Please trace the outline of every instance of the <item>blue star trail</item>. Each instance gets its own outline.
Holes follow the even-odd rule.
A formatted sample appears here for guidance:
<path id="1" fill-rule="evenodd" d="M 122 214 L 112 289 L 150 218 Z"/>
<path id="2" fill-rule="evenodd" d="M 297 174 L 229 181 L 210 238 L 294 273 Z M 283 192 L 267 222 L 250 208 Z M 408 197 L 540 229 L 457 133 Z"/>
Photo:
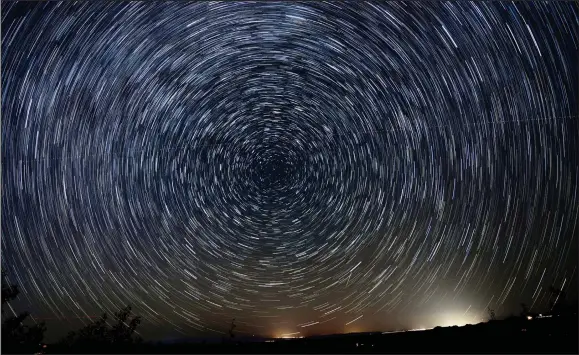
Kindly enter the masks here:
<path id="1" fill-rule="evenodd" d="M 377 2 L 361 3 L 289 2 L 160 2 L 30 3 L 2 3 L 2 195 L 1 199 L 2 265 L 22 291 L 23 305 L 38 319 L 50 318 L 49 332 L 81 326 L 90 317 L 130 304 L 143 318 L 142 333 L 150 337 L 225 333 L 234 317 L 239 334 L 277 336 L 475 323 L 486 319 L 487 306 L 504 315 L 518 312 L 521 301 L 540 312 L 552 301 L 550 285 L 575 294 L 579 208 L 578 43 L 579 10 L 572 2 Z"/>

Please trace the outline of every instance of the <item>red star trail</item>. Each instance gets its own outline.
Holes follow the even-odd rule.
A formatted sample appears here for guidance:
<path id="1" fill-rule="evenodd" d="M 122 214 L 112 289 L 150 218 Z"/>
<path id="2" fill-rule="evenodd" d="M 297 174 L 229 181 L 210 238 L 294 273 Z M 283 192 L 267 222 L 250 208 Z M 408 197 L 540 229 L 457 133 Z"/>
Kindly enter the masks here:
<path id="1" fill-rule="evenodd" d="M 575 3 L 554 2 L 377 2 L 363 3 L 299 2 L 47 2 L 2 4 L 2 193 L 1 200 L 2 266 L 21 288 L 23 304 L 55 333 L 65 325 L 76 328 L 93 316 L 130 304 L 143 318 L 141 333 L 146 337 L 226 333 L 232 318 L 236 318 L 236 333 L 268 336 L 316 334 L 481 322 L 490 306 L 501 316 L 517 312 L 522 301 L 540 312 L 552 301 L 550 285 L 575 294 L 579 208 L 578 43 L 579 12 Z"/>

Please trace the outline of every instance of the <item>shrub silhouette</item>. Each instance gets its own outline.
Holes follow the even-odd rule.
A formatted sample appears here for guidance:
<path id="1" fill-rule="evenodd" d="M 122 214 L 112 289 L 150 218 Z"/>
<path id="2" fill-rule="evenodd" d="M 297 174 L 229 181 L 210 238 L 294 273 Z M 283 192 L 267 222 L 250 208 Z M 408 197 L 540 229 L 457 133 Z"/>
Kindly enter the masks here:
<path id="1" fill-rule="evenodd" d="M 1 275 L 2 279 L 2 328 L 1 332 L 2 336 L 2 353 L 36 353 L 41 349 L 41 345 L 46 329 L 44 322 L 33 325 L 25 325 L 24 322 L 29 316 L 29 312 L 24 312 L 17 315 L 10 316 L 6 316 L 5 311 L 7 307 L 4 306 L 16 298 L 20 292 L 17 285 L 10 284 L 4 271 L 3 270 Z"/>
<path id="2" fill-rule="evenodd" d="M 76 351 L 83 349 L 91 351 L 98 351 L 104 349 L 108 350 L 112 349 L 123 348 L 143 341 L 139 336 L 135 335 L 137 326 L 140 324 L 141 320 L 140 316 L 132 316 L 131 307 L 127 306 L 114 314 L 113 325 L 109 324 L 106 312 L 97 320 L 76 331 L 71 332 L 58 343 L 60 348 Z"/>

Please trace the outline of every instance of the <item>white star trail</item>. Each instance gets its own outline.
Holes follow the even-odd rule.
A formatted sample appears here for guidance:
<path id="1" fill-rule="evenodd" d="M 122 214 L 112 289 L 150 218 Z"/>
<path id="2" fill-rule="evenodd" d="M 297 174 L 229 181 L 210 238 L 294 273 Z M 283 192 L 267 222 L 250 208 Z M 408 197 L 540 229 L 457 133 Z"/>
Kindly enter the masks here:
<path id="1" fill-rule="evenodd" d="M 436 327 L 435 312 L 482 314 L 488 305 L 503 315 L 517 311 L 521 302 L 547 308 L 551 284 L 576 290 L 577 223 L 579 214 L 577 6 L 570 2 L 376 2 L 372 3 L 312 2 L 20 2 L 2 4 L 2 265 L 19 286 L 34 317 L 71 322 L 130 304 L 143 318 L 142 333 L 151 337 L 175 331 L 184 334 L 227 330 L 232 318 L 238 319 L 239 333 L 269 335 L 344 331 L 376 327 L 388 330 L 399 319 Z"/>

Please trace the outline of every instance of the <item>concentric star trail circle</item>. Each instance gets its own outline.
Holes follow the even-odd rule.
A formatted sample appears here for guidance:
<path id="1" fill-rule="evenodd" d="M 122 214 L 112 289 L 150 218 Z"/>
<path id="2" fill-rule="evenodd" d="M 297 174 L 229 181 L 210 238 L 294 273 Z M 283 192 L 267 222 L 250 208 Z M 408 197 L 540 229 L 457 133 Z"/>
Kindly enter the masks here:
<path id="1" fill-rule="evenodd" d="M 70 319 L 130 304 L 144 317 L 143 327 L 153 334 L 171 328 L 183 334 L 226 329 L 231 318 L 238 319 L 240 333 L 274 335 L 284 332 L 336 332 L 422 323 L 434 326 L 459 313 L 465 322 L 479 320 L 489 305 L 508 315 L 522 301 L 540 309 L 549 303 L 549 286 L 570 287 L 576 284 L 578 198 L 577 7 L 570 3 L 343 3 L 125 2 L 6 4 L 2 23 L 2 261 L 21 286 L 36 315 Z"/>

